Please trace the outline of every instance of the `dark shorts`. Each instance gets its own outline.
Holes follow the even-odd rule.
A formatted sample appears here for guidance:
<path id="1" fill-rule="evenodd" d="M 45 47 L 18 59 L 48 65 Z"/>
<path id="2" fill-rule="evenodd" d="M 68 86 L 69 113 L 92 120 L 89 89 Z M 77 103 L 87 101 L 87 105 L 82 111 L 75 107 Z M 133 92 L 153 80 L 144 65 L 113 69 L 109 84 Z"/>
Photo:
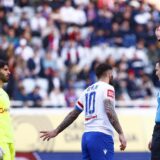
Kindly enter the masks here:
<path id="1" fill-rule="evenodd" d="M 113 140 L 111 136 L 100 132 L 87 132 L 83 134 L 82 141 L 82 159 L 85 160 L 113 160 L 114 154 L 114 145 Z"/>
<path id="2" fill-rule="evenodd" d="M 160 124 L 156 124 L 154 128 L 154 129 L 152 137 L 152 141 L 151 152 L 151 160 L 160 160 Z"/>

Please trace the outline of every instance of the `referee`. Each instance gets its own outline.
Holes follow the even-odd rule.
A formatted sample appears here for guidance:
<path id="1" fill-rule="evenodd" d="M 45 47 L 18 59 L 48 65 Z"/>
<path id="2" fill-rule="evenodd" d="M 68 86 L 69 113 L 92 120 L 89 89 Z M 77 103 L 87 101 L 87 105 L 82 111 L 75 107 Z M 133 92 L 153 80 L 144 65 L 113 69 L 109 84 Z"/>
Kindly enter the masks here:
<path id="1" fill-rule="evenodd" d="M 151 152 L 151 160 L 160 160 L 160 91 L 157 96 L 158 105 L 157 110 L 155 121 L 155 124 L 153 132 L 151 141 L 149 142 L 148 147 Z M 156 75 L 160 81 L 160 58 L 156 63 L 155 67 Z M 160 25 L 158 28 L 157 26 L 155 33 L 158 40 L 159 42 L 160 40 Z"/>

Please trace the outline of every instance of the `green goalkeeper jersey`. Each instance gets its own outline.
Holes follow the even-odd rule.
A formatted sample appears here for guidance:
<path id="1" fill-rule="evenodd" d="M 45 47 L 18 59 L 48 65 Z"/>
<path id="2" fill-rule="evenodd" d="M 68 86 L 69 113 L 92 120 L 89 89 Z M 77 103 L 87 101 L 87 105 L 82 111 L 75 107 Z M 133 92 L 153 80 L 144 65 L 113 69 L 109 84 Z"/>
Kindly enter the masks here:
<path id="1" fill-rule="evenodd" d="M 11 119 L 9 111 L 10 107 L 10 102 L 8 94 L 1 88 L 0 89 L 0 142 L 13 143 L 13 131 L 12 126 Z"/>

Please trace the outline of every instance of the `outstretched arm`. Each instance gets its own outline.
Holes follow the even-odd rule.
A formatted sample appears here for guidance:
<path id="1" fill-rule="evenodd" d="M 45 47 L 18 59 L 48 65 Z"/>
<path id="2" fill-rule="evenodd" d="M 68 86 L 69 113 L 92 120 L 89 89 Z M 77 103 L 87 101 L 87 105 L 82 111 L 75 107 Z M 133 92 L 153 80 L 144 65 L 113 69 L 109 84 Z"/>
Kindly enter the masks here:
<path id="1" fill-rule="evenodd" d="M 62 132 L 62 131 L 66 128 L 76 119 L 77 119 L 77 118 L 81 112 L 75 109 L 69 113 L 62 122 L 57 128 L 58 133 Z"/>
<path id="2" fill-rule="evenodd" d="M 66 128 L 71 124 L 72 124 L 73 121 L 78 117 L 81 112 L 75 109 L 73 109 L 65 118 L 56 129 L 49 131 L 43 131 L 39 132 L 43 135 L 40 136 L 41 139 L 42 137 L 44 141 L 47 140 L 47 141 L 50 140 L 50 139 L 55 137 Z"/>

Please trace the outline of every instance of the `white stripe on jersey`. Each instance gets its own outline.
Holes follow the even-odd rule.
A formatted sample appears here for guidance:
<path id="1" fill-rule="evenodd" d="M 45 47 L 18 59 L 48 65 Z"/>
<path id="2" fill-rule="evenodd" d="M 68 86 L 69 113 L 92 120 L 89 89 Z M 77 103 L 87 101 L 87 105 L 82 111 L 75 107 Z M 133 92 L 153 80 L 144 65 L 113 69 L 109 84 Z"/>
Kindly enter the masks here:
<path id="1" fill-rule="evenodd" d="M 82 103 L 79 101 L 78 100 L 76 106 L 82 111 L 84 107 Z"/>

